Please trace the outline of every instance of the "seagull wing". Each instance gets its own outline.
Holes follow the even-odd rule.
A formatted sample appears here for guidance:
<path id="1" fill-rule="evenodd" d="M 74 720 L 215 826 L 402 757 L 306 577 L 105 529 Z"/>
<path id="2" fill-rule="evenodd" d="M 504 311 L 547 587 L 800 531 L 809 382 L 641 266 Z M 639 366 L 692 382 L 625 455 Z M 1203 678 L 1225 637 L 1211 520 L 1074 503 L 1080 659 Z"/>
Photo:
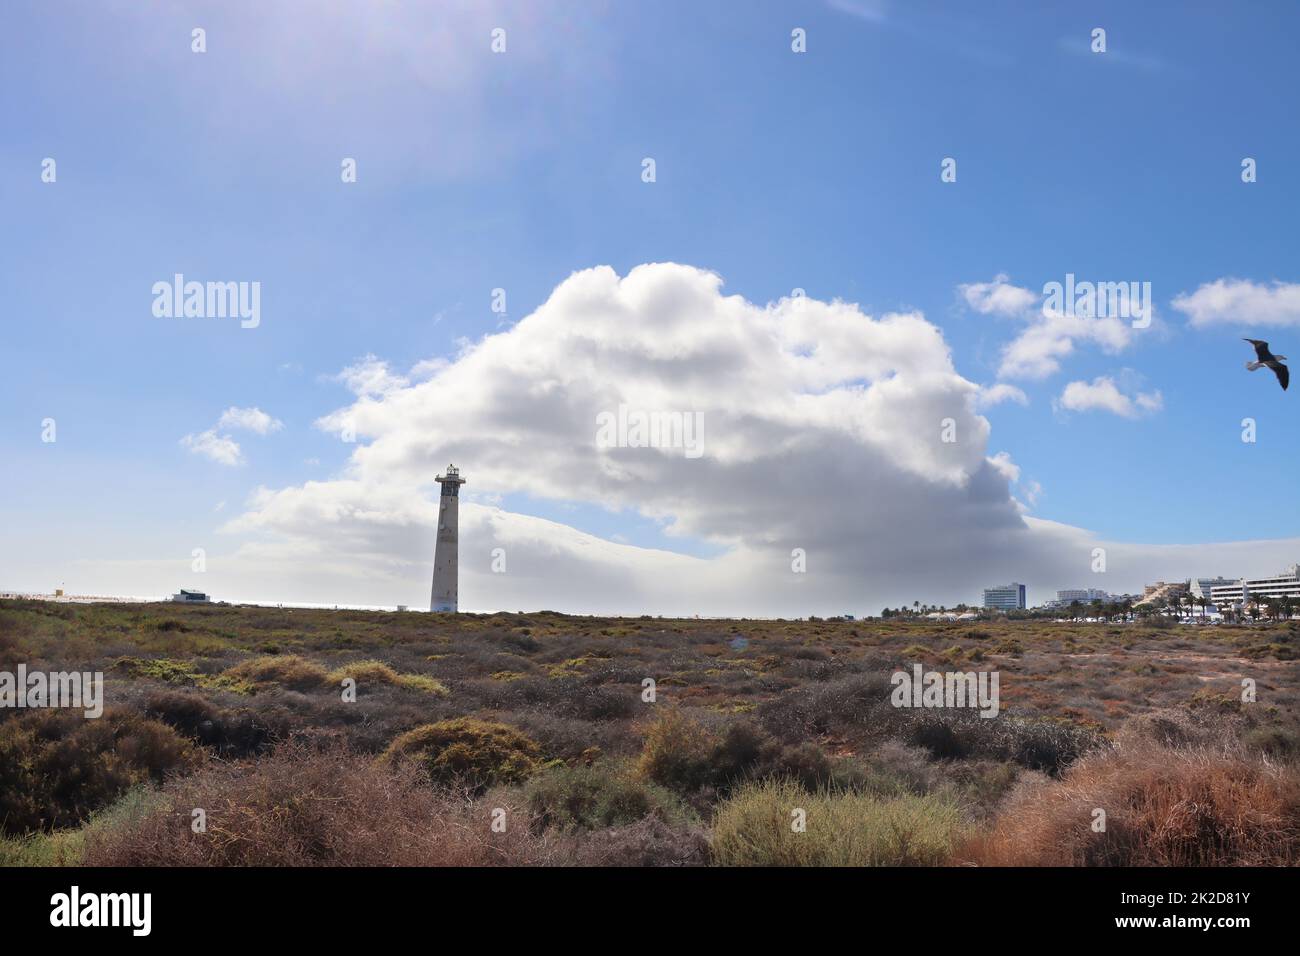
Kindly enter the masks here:
<path id="1" fill-rule="evenodd" d="M 1273 358 L 1266 341 L 1247 338 L 1243 340 L 1252 344 L 1256 352 L 1258 360 L 1265 363 L 1269 361 Z"/>
<path id="2" fill-rule="evenodd" d="M 1284 391 L 1288 388 L 1289 380 L 1289 370 L 1287 366 L 1279 362 L 1273 362 L 1270 366 L 1275 373 Z"/>

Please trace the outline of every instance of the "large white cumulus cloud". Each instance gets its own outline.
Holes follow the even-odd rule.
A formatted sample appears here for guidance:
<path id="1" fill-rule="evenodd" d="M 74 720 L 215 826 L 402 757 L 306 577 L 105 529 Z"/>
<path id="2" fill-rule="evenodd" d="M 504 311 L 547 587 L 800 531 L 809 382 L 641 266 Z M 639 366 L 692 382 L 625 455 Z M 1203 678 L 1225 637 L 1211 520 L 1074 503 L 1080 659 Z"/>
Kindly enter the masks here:
<path id="1" fill-rule="evenodd" d="M 453 460 L 471 481 L 461 509 L 461 605 L 468 610 L 548 608 L 578 612 L 782 615 L 877 612 L 887 602 L 978 600 L 980 587 L 1015 578 L 1041 589 L 1100 583 L 1088 572 L 1095 541 L 1083 531 L 1026 518 L 1012 491 L 1018 470 L 989 446 L 989 423 L 979 414 L 980 388 L 957 374 L 940 331 L 918 314 L 865 315 L 853 304 L 790 298 L 764 307 L 723 292 L 720 277 L 688 266 L 652 263 L 620 277 L 607 266 L 578 272 L 560 284 L 542 306 L 510 330 L 486 337 L 449 362 L 430 362 L 404 373 L 370 357 L 342 374 L 357 398 L 317 423 L 326 430 L 355 430 L 358 444 L 343 476 L 259 493 L 227 528 L 241 543 L 227 560 L 210 562 L 208 584 L 249 599 L 358 604 L 424 604 L 431 572 L 438 472 Z M 669 534 L 710 542 L 720 556 L 705 558 L 611 542 L 553 521 L 506 511 L 482 502 L 517 493 L 644 514 L 663 523 Z M 598 416 L 620 408 L 702 415 L 703 455 L 689 458 L 678 448 L 601 447 L 596 440 Z M 1111 588 L 1138 586 L 1151 550 L 1117 548 L 1111 564 L 1130 576 Z M 806 552 L 806 573 L 792 572 L 792 550 Z M 492 572 L 492 553 L 503 548 L 506 572 Z"/>

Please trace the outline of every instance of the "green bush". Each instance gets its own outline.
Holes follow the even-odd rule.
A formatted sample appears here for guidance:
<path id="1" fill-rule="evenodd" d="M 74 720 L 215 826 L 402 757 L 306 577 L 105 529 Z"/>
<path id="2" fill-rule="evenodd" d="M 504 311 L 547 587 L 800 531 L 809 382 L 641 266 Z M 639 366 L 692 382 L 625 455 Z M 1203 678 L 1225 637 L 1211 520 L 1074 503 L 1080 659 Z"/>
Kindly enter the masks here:
<path id="1" fill-rule="evenodd" d="M 460 717 L 420 726 L 394 739 L 380 759 L 387 761 L 414 759 L 422 765 L 434 783 L 464 786 L 479 792 L 498 783 L 520 783 L 539 768 L 541 755 L 539 745 L 517 729 L 505 724 L 466 717 Z"/>
<path id="2" fill-rule="evenodd" d="M 113 667 L 128 674 L 133 678 L 154 680 L 175 685 L 227 690 L 236 693 L 247 694 L 253 692 L 253 686 L 247 682 L 227 674 L 212 675 L 199 672 L 191 661 L 162 658 L 143 658 L 123 657 L 115 661 Z"/>
<path id="3" fill-rule="evenodd" d="M 788 781 L 767 781 L 746 786 L 720 806 L 714 821 L 712 848 L 714 863 L 727 866 L 932 866 L 946 863 L 960 830 L 960 814 L 955 804 L 936 796 L 906 796 L 885 800 L 863 794 L 819 792 L 814 794 Z M 798 833 L 795 828 L 797 810 L 804 811 L 804 830 Z"/>

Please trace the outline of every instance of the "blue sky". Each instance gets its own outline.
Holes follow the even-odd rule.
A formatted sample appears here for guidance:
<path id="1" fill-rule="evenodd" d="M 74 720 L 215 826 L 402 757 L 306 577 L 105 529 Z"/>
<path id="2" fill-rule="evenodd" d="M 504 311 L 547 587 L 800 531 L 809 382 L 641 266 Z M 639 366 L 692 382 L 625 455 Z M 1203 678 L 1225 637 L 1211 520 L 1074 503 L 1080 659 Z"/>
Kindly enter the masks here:
<path id="1" fill-rule="evenodd" d="M 942 330 L 958 374 L 980 385 L 998 382 L 1001 351 L 1023 328 L 1017 319 L 967 309 L 957 288 L 1001 275 L 1031 291 L 1065 277 L 1150 281 L 1159 321 L 1115 355 L 1083 342 L 1051 376 L 1013 382 L 1029 399 L 988 408 L 991 453 L 1004 450 L 1041 490 L 1033 514 L 1117 540 L 1182 544 L 1296 536 L 1297 394 L 1245 369 L 1250 334 L 1300 358 L 1300 316 L 1248 327 L 1221 320 L 1194 329 L 1171 300 L 1221 278 L 1297 283 L 1295 210 L 1300 207 L 1300 136 L 1296 124 L 1295 4 L 1157 3 L 839 3 L 452 4 L 408 20 L 397 5 L 374 4 L 369 23 L 339 3 L 309 15 L 293 4 L 6 4 L 0 15 L 0 279 L 6 314 L 0 362 L 0 518 L 6 542 L 3 586 L 52 587 L 29 569 L 64 575 L 68 559 L 146 559 L 183 553 L 240 511 L 255 487 L 279 488 L 338 475 L 353 449 L 312 422 L 354 400 L 335 376 L 368 354 L 404 370 L 503 328 L 490 307 L 492 289 L 507 289 L 507 326 L 534 311 L 571 272 L 608 264 L 621 276 L 640 263 L 682 262 L 721 274 L 725 292 L 764 305 L 802 287 L 811 298 L 857 302 L 867 314 L 917 309 Z M 260 327 L 153 318 L 150 286 L 179 272 L 193 278 L 262 282 Z M 716 542 L 668 537 L 636 509 L 564 501 L 507 489 L 501 505 L 617 540 L 711 556 Z M 232 406 L 261 408 L 284 424 L 273 435 L 240 434 L 244 464 L 226 468 L 181 446 Z M 1102 375 L 1163 396 L 1159 411 L 1134 417 L 1057 408 L 1065 384 Z M 357 158 L 358 183 L 340 183 L 341 158 Z M 492 27 L 508 29 L 508 53 L 489 51 Z M 942 158 L 958 159 L 957 183 L 939 182 Z M 1241 158 L 1258 160 L 1258 182 L 1241 183 Z M 1107 30 L 1107 53 L 1088 51 L 1093 27 Z M 207 53 L 190 52 L 193 26 L 207 29 Z M 1258 420 L 1258 442 L 1239 440 L 1244 416 Z M 57 159 L 57 183 L 40 182 L 42 158 Z M 791 53 L 793 27 L 807 29 L 807 54 Z M 39 441 L 43 418 L 57 420 L 57 443 Z M 656 159 L 657 182 L 641 182 L 642 157 Z"/>

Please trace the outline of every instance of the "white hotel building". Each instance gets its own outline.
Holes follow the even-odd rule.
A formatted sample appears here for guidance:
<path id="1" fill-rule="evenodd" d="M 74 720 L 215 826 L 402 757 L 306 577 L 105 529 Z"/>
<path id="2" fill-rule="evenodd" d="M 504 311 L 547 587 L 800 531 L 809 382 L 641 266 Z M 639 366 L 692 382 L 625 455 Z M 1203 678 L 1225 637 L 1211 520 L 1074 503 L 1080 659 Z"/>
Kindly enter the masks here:
<path id="1" fill-rule="evenodd" d="M 983 607 L 987 609 L 1007 610 L 1026 609 L 1026 588 L 1024 584 L 1013 582 L 1010 584 L 984 589 Z"/>
<path id="2" fill-rule="evenodd" d="M 1228 587 L 1233 586 L 1240 587 L 1242 579 L 1232 579 L 1220 577 L 1191 579 L 1189 589 L 1193 597 L 1199 598 L 1203 597 L 1212 601 L 1213 597 L 1212 592 L 1215 587 Z"/>
<path id="3" fill-rule="evenodd" d="M 1263 578 L 1239 580 L 1230 584 L 1218 585 L 1211 588 L 1211 594 L 1214 605 L 1221 607 L 1239 605 L 1251 600 L 1263 602 L 1271 598 L 1291 597 L 1300 599 L 1300 564 L 1293 564 L 1277 575 Z"/>

